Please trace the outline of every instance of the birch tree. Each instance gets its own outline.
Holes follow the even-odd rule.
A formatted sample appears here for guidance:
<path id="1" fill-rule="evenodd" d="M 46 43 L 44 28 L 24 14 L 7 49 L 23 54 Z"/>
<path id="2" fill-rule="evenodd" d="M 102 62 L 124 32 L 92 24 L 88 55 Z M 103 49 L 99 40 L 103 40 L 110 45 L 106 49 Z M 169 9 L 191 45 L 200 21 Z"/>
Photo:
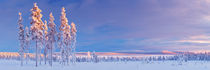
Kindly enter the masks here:
<path id="1" fill-rule="evenodd" d="M 32 20 L 31 23 L 32 24 L 31 27 L 32 40 L 34 40 L 36 44 L 36 57 L 35 55 L 36 59 L 36 66 L 38 66 L 38 62 L 39 60 L 41 65 L 41 59 L 40 61 L 41 57 L 41 51 L 43 44 L 43 33 L 44 27 L 43 29 L 44 24 L 41 19 L 42 17 L 41 11 L 42 12 L 38 7 L 36 3 L 34 3 L 34 6 L 31 10 L 32 14 L 31 15 Z"/>
<path id="2" fill-rule="evenodd" d="M 18 26 L 19 31 L 18 35 L 19 34 L 20 47 L 19 52 L 21 63 L 21 67 L 23 65 L 24 53 L 25 48 L 24 45 L 25 40 L 24 35 L 24 26 L 22 24 L 22 16 L 20 12 L 19 13 L 19 17 L 18 22 L 19 28 Z"/>

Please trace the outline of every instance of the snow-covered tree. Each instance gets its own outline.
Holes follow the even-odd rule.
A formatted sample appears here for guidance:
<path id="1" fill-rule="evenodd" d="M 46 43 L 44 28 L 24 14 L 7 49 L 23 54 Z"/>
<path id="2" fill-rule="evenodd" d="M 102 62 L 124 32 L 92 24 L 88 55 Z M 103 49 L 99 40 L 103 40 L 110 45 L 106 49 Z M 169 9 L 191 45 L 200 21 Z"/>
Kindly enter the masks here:
<path id="1" fill-rule="evenodd" d="M 65 11 L 66 11 L 64 7 L 62 7 L 61 12 L 60 20 L 61 22 L 61 26 L 59 27 L 60 31 L 64 31 L 66 27 L 68 24 L 68 19 L 67 19 Z"/>
<path id="2" fill-rule="evenodd" d="M 75 50 L 76 46 L 76 32 L 77 32 L 75 24 L 72 21 L 71 26 L 68 24 L 68 20 L 66 16 L 65 10 L 64 6 L 61 10 L 61 15 L 60 17 L 61 25 L 59 28 L 60 32 L 57 34 L 56 30 L 56 26 L 54 22 L 54 18 L 52 14 L 51 12 L 50 14 L 49 23 L 48 25 L 46 20 L 44 24 L 41 17 L 44 16 L 40 13 L 42 12 L 39 8 L 35 2 L 34 5 L 32 9 L 29 11 L 31 11 L 31 15 L 30 16 L 31 20 L 30 25 L 31 23 L 30 30 L 27 26 L 25 29 L 25 35 L 24 32 L 24 28 L 22 24 L 22 17 L 20 12 L 19 15 L 19 21 L 18 19 L 19 31 L 20 48 L 19 52 L 21 61 L 21 65 L 23 65 L 24 53 L 26 56 L 26 58 L 28 62 L 29 55 L 29 51 L 31 40 L 33 40 L 35 45 L 35 56 L 36 66 L 38 66 L 38 61 L 41 65 L 41 57 L 42 59 L 41 53 L 43 46 L 45 46 L 44 53 L 45 61 L 45 65 L 48 60 L 49 60 L 49 63 L 52 67 L 54 49 L 55 47 L 55 43 L 58 42 L 61 54 L 61 60 L 62 64 L 66 64 L 65 63 L 69 64 L 69 61 L 76 62 Z M 72 59 L 71 61 L 70 57 L 71 55 Z M 49 30 L 48 32 L 48 28 L 49 26 Z M 57 37 L 57 42 L 56 40 Z M 72 29 L 71 27 L 72 25 Z M 28 54 L 25 54 L 26 53 Z"/>
<path id="3" fill-rule="evenodd" d="M 63 33 L 63 42 L 66 49 L 65 48 L 66 52 L 65 54 L 66 56 L 66 60 L 68 65 L 70 59 L 69 58 L 70 54 L 72 53 L 71 48 L 72 50 L 71 45 L 71 40 L 70 29 L 70 25 L 67 25 L 65 28 L 64 32 Z"/>
<path id="4" fill-rule="evenodd" d="M 48 36 L 49 49 L 50 55 L 50 59 L 49 63 L 52 67 L 53 55 L 54 46 L 56 41 L 56 36 L 57 32 L 56 31 L 56 27 L 55 29 L 56 26 L 54 22 L 54 18 L 51 12 L 50 14 L 49 22 L 48 26 L 50 30 L 49 31 L 47 36 Z"/>
<path id="5" fill-rule="evenodd" d="M 25 30 L 25 46 L 26 58 L 26 63 L 27 63 L 29 59 L 29 55 L 30 43 L 30 36 L 28 27 L 26 27 Z"/>
<path id="6" fill-rule="evenodd" d="M 43 40 L 44 40 L 43 36 L 43 32 L 44 28 L 43 29 L 44 24 L 41 19 L 42 17 L 41 11 L 42 12 L 38 7 L 36 3 L 34 3 L 34 6 L 31 10 L 32 14 L 31 15 L 32 20 L 31 23 L 32 24 L 31 27 L 32 40 L 34 40 L 36 44 L 36 66 L 38 66 L 38 62 L 39 60 L 41 65 L 41 59 L 40 61 L 41 57 L 41 51 L 43 44 Z"/>
<path id="7" fill-rule="evenodd" d="M 65 8 L 63 7 L 61 11 L 61 18 L 60 16 L 61 20 L 60 18 L 61 22 L 61 25 L 59 29 L 60 29 L 61 33 L 60 35 L 63 37 L 59 37 L 63 40 L 61 40 L 62 42 L 62 46 L 60 46 L 61 50 L 62 63 L 63 62 L 65 62 L 66 61 L 68 65 L 69 61 L 69 58 L 71 50 L 71 40 L 70 29 L 70 25 L 68 23 L 68 19 L 66 17 Z"/>
<path id="8" fill-rule="evenodd" d="M 76 47 L 76 33 L 77 31 L 76 26 L 72 21 L 71 26 L 71 30 L 72 44 L 72 48 L 71 46 L 72 50 L 72 54 L 71 52 L 72 56 L 71 54 L 72 58 L 72 62 L 75 63 L 76 61 L 76 54 L 75 56 L 76 52 L 76 49 L 75 51 Z"/>
<path id="9" fill-rule="evenodd" d="M 21 67 L 23 65 L 24 53 L 25 49 L 24 44 L 25 40 L 24 33 L 24 26 L 22 24 L 22 17 L 20 11 L 19 13 L 19 17 L 18 22 L 19 28 L 18 26 L 19 31 L 19 35 L 20 47 L 19 52 L 21 63 Z"/>
<path id="10" fill-rule="evenodd" d="M 89 50 L 87 53 L 87 60 L 88 62 L 91 61 L 91 52 Z"/>
<path id="11" fill-rule="evenodd" d="M 48 53 L 49 46 L 48 41 L 48 35 L 46 34 L 48 34 L 47 30 L 48 32 L 47 21 L 45 19 L 44 30 L 44 35 L 45 39 L 44 37 L 45 41 L 44 39 L 45 43 L 44 54 L 44 58 L 45 64 L 46 64 Z"/>
<path id="12" fill-rule="evenodd" d="M 63 64 L 64 64 L 65 61 L 64 56 L 64 49 L 62 39 L 62 33 L 60 31 L 57 35 L 58 39 L 57 38 L 58 47 L 60 50 L 60 55 L 61 59 L 60 57 L 60 63 Z M 61 31 L 60 28 L 59 30 Z"/>
<path id="13" fill-rule="evenodd" d="M 91 58 L 93 62 L 97 63 L 98 61 L 98 57 L 95 52 L 94 50 L 93 53 L 91 55 L 92 57 Z"/>

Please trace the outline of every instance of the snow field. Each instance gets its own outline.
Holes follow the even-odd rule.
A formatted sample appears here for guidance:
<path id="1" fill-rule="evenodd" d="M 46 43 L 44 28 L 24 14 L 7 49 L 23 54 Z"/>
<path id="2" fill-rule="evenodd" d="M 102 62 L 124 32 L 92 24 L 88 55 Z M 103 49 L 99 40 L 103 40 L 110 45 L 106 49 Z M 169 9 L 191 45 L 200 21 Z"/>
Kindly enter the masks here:
<path id="1" fill-rule="evenodd" d="M 141 61 L 131 62 L 102 62 L 98 63 L 88 62 L 81 62 L 74 64 L 67 65 L 63 66 L 57 62 L 54 62 L 52 67 L 48 65 L 43 64 L 37 67 L 35 67 L 35 62 L 33 61 L 28 62 L 28 64 L 23 63 L 25 64 L 22 66 L 20 66 L 20 61 L 14 60 L 0 60 L 0 70 L 210 70 L 210 62 L 198 61 L 192 61 L 180 63 L 176 61 L 162 61 L 146 62 Z"/>

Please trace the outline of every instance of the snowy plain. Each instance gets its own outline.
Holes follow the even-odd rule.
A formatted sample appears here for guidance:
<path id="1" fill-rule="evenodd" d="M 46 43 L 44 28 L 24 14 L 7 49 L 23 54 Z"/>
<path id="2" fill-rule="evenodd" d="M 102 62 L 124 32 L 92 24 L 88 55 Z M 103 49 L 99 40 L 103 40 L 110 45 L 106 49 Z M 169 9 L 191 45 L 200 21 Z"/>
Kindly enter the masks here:
<path id="1" fill-rule="evenodd" d="M 144 61 L 126 62 L 101 62 L 97 63 L 89 62 L 79 62 L 75 64 L 71 64 L 69 65 L 63 66 L 57 62 L 57 64 L 55 61 L 52 67 L 48 65 L 43 64 L 35 68 L 34 61 L 29 61 L 28 64 L 24 64 L 23 66 L 20 66 L 20 61 L 16 60 L 0 60 L 0 70 L 210 70 L 210 62 L 198 61 L 193 61 L 183 62 L 180 64 L 179 62 L 175 61 L 155 61 L 149 62 L 149 63 Z"/>

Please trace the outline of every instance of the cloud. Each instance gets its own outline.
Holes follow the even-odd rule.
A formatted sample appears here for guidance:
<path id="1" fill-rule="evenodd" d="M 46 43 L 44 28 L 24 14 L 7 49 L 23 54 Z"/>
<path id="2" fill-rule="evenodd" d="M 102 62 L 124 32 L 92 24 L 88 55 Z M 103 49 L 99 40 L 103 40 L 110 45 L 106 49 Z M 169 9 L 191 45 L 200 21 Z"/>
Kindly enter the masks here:
<path id="1" fill-rule="evenodd" d="M 193 43 L 210 43 L 210 40 L 205 41 L 207 40 L 181 40 L 176 42 L 180 42 Z"/>
<path id="2" fill-rule="evenodd" d="M 167 54 L 176 54 L 176 53 L 171 51 L 165 50 L 163 50 L 162 53 Z"/>
<path id="3" fill-rule="evenodd" d="M 210 36 L 205 34 L 200 35 L 190 36 L 186 38 L 184 38 L 181 40 L 175 42 L 186 43 L 199 43 L 203 44 L 201 43 L 206 44 L 210 43 Z"/>
<path id="4" fill-rule="evenodd" d="M 190 36 L 189 39 L 210 39 L 210 36 L 208 35 L 198 35 L 194 36 Z"/>

